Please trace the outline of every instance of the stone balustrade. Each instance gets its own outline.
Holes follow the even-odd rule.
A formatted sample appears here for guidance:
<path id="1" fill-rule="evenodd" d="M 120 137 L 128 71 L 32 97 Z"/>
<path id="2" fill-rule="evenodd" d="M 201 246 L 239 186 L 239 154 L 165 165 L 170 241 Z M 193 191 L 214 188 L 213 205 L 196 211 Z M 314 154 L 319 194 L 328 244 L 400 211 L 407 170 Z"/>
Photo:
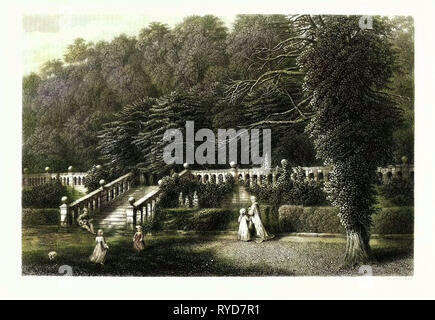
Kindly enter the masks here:
<path id="1" fill-rule="evenodd" d="M 414 179 L 414 167 L 415 166 L 404 163 L 405 164 L 396 165 L 392 165 L 385 167 L 378 167 L 377 171 L 378 177 L 380 182 L 385 183 L 387 183 L 391 181 L 395 177 L 399 178 Z"/>
<path id="2" fill-rule="evenodd" d="M 23 174 L 22 179 L 22 187 L 37 186 L 48 183 L 52 183 L 56 181 L 60 181 L 63 185 L 72 187 L 82 192 L 86 192 L 88 190 L 84 185 L 87 174 L 86 172 L 69 172 L 53 173 L 45 172 L 47 173 L 27 174 Z"/>
<path id="3" fill-rule="evenodd" d="M 251 186 L 255 184 L 259 185 L 268 184 L 274 185 L 278 180 L 281 174 L 279 168 L 239 168 L 235 167 L 230 169 L 202 170 L 192 170 L 191 172 L 197 180 L 203 183 L 211 182 L 218 184 L 226 181 L 226 175 L 232 175 L 237 183 L 244 183 L 248 180 Z M 302 167 L 305 173 L 307 179 L 318 181 L 327 181 L 332 167 Z"/>
<path id="4" fill-rule="evenodd" d="M 157 189 L 148 193 L 143 197 L 137 200 L 131 196 L 128 200 L 130 205 L 126 208 L 127 227 L 129 230 L 133 230 L 135 225 L 141 225 L 147 221 L 149 221 L 153 219 L 156 211 L 156 207 L 160 199 L 161 191 L 160 187 L 157 187 Z M 181 177 L 188 174 L 189 172 L 187 169 L 178 174 L 180 178 Z"/>
<path id="5" fill-rule="evenodd" d="M 197 180 L 203 183 L 209 182 L 218 184 L 225 181 L 228 174 L 233 176 L 236 182 L 244 183 L 248 180 L 251 185 L 275 184 L 281 174 L 279 168 L 239 168 L 236 167 L 229 169 L 191 170 L 191 172 Z M 414 165 L 403 164 L 401 165 L 393 165 L 385 167 L 380 167 L 376 169 L 381 183 L 388 183 L 393 177 L 414 178 Z M 313 180 L 318 182 L 323 181 L 328 181 L 332 167 L 324 166 L 318 166 L 314 167 L 302 167 L 305 176 L 307 180 Z"/>
<path id="6" fill-rule="evenodd" d="M 69 204 L 66 204 L 68 198 L 64 197 L 61 199 L 64 203 L 60 206 L 61 226 L 66 227 L 75 224 L 78 216 L 84 208 L 88 209 L 90 216 L 116 199 L 130 189 L 130 183 L 129 179 L 131 172 L 109 183 L 105 184 L 104 180 L 100 181 L 101 187 L 98 189 Z"/>

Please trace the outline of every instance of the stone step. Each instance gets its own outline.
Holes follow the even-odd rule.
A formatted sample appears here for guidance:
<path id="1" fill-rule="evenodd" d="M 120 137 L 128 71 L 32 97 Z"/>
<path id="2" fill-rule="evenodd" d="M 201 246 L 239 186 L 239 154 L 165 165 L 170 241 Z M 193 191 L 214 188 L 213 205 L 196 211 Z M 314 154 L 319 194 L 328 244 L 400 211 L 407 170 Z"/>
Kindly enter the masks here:
<path id="1" fill-rule="evenodd" d="M 108 217 L 106 218 L 99 219 L 97 220 L 93 220 L 98 222 L 95 223 L 108 222 L 121 222 L 125 223 L 126 219 L 126 217 Z"/>
<path id="2" fill-rule="evenodd" d="M 100 226 L 104 225 L 117 226 L 126 226 L 126 222 L 124 221 L 101 221 L 103 222 L 99 222 L 99 223 L 94 225 L 94 229 L 96 225 Z"/>
<path id="3" fill-rule="evenodd" d="M 155 190 L 158 186 L 142 186 L 135 189 L 131 189 L 111 202 L 109 205 L 93 216 L 94 220 L 94 229 L 113 230 L 118 231 L 122 233 L 127 228 L 126 219 L 126 210 L 130 205 L 128 202 L 128 198 L 132 196 L 137 200 L 141 198 L 151 191 Z"/>

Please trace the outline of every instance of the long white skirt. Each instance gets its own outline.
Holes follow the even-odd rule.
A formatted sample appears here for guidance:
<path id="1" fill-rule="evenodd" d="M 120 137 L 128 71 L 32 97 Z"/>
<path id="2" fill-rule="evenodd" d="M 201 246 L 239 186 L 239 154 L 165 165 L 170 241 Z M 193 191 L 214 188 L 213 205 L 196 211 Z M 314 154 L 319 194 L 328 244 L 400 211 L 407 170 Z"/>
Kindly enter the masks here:
<path id="1" fill-rule="evenodd" d="M 97 243 L 94 249 L 93 253 L 89 258 L 91 262 L 96 263 L 104 263 L 107 251 L 107 250 L 101 242 L 100 242 L 98 243 Z"/>

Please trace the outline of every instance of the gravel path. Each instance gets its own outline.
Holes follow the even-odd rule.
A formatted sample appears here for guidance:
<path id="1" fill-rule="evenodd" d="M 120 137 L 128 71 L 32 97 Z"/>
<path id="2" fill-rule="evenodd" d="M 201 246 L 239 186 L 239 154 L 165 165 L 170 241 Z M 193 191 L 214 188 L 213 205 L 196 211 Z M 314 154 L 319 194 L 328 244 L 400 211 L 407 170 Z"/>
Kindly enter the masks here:
<path id="1" fill-rule="evenodd" d="M 283 237 L 261 243 L 249 242 L 238 242 L 227 236 L 219 239 L 191 245 L 193 251 L 211 250 L 218 260 L 222 260 L 230 262 L 240 268 L 250 270 L 263 270 L 259 275 L 277 275 L 312 276 L 361 275 L 358 268 L 349 270 L 341 268 L 342 257 L 345 249 L 345 240 L 333 238 L 326 239 L 303 237 Z M 409 276 L 413 275 L 413 264 L 412 241 L 406 240 L 372 240 L 371 243 L 376 262 L 370 264 L 374 276 L 401 275 Z"/>

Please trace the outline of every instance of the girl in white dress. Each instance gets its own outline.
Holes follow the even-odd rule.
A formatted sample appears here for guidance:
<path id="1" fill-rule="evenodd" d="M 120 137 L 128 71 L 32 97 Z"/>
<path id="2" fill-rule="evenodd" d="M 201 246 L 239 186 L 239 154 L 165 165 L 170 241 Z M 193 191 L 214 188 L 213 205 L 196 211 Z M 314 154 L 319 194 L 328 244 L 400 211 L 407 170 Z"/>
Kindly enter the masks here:
<path id="1" fill-rule="evenodd" d="M 95 239 L 96 245 L 92 255 L 90 257 L 90 261 L 97 264 L 98 263 L 102 265 L 104 264 L 105 259 L 107 251 L 109 248 L 107 244 L 103 235 L 103 230 L 99 229 L 97 233 L 97 237 Z"/>
<path id="2" fill-rule="evenodd" d="M 251 237 L 248 225 L 250 218 L 246 213 L 246 209 L 242 208 L 241 210 L 240 208 L 240 215 L 238 219 L 239 224 L 238 239 L 239 240 L 243 241 L 247 241 L 251 240 Z"/>

